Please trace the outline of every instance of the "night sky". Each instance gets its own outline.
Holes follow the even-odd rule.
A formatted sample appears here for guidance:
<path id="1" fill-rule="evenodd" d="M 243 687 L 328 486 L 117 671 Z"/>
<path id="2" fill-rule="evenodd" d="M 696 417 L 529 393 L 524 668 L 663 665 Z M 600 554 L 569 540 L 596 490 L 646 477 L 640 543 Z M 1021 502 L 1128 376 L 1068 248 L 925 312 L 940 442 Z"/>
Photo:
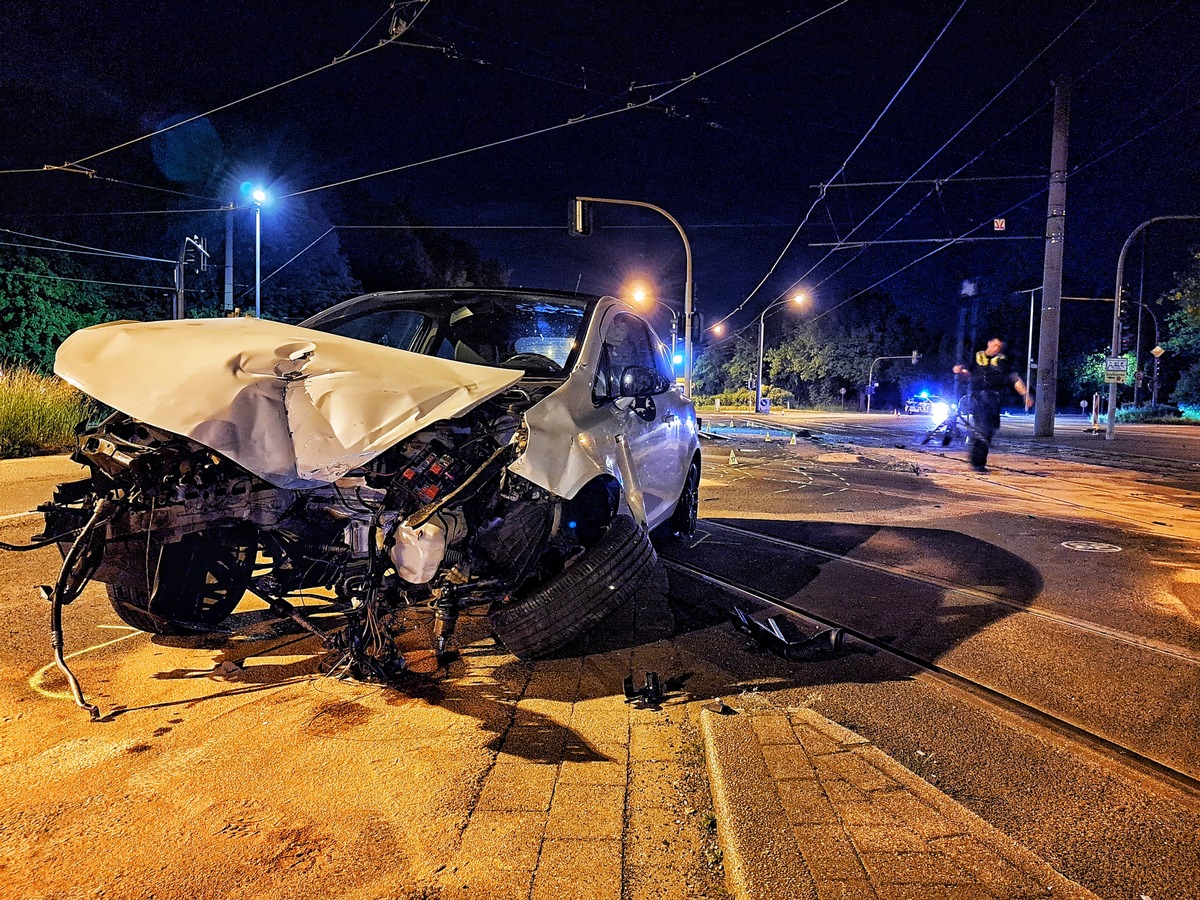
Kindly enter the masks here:
<path id="1" fill-rule="evenodd" d="M 242 198 L 239 185 L 262 180 L 274 198 L 263 214 L 264 270 L 277 265 L 330 225 L 383 225 L 380 209 L 405 200 L 423 221 L 450 229 L 510 269 L 513 285 L 616 293 L 630 276 L 643 275 L 677 305 L 683 293 L 683 252 L 673 229 L 653 213 L 608 207 L 596 210 L 596 234 L 583 240 L 566 235 L 567 199 L 576 194 L 640 200 L 662 205 L 681 221 L 694 246 L 697 305 L 712 321 L 744 305 L 732 324 L 743 324 L 798 282 L 824 310 L 877 283 L 915 311 L 944 312 L 969 278 L 996 292 L 1041 284 L 1054 77 L 1073 79 L 1064 294 L 1111 294 L 1118 250 L 1132 227 L 1154 215 L 1200 212 L 1196 135 L 1200 116 L 1200 3 L 1151 0 L 823 2 L 491 3 L 474 0 L 312 3 L 5 2 L 5 56 L 0 73 L 0 170 L 82 161 L 98 178 L 52 171 L 0 174 L 0 225 L 112 249 L 171 257 L 178 242 L 130 246 L 127 212 L 210 208 Z M 1147 294 L 1163 291 L 1200 237 L 1200 229 L 1174 224 L 1151 232 L 1147 254 Z M 894 275 L 935 246 L 897 242 L 854 252 L 809 246 L 847 239 L 899 241 L 994 235 L 990 222 L 1002 215 L 1009 241 L 962 243 Z M 381 42 L 395 17 L 409 25 L 395 42 L 254 98 L 241 99 Z M 943 179 L 996 179 L 905 186 L 868 219 L 895 186 L 843 187 L 845 183 Z M 233 103 L 190 126 L 103 153 L 170 123 Z M 746 302 L 811 208 L 810 218 L 761 290 Z M 510 139 L 604 112 L 610 114 L 518 140 Z M 404 170 L 325 189 L 330 184 L 402 166 Z M 814 185 L 831 180 L 850 161 L 820 203 Z"/>

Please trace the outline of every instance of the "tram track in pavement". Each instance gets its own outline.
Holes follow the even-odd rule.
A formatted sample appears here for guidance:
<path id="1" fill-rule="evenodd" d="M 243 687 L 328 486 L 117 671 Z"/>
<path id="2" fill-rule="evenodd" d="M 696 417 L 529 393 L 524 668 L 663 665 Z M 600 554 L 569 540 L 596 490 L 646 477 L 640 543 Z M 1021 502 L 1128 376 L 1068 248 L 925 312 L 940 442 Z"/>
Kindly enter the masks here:
<path id="1" fill-rule="evenodd" d="M 1200 653 L 1187 648 L 1113 628 L 1092 621 L 1018 603 L 998 595 L 892 565 L 865 560 L 795 541 L 723 523 L 703 520 L 703 528 L 715 527 L 745 538 L 846 563 L 850 565 L 953 593 L 970 600 L 981 601 L 1001 606 L 1016 613 L 1035 617 L 1099 636 L 1138 649 L 1200 665 Z"/>
<path id="2" fill-rule="evenodd" d="M 1047 711 L 984 682 L 899 647 L 889 640 L 875 636 L 822 614 L 689 564 L 661 557 L 660 562 L 668 569 L 740 598 L 795 617 L 818 629 L 831 628 L 840 629 L 849 641 L 856 642 L 868 650 L 882 653 L 910 666 L 954 691 L 976 706 L 988 710 L 1021 729 L 1042 733 L 1060 744 L 1064 742 L 1095 760 L 1122 768 L 1138 781 L 1165 789 L 1190 806 L 1200 808 L 1200 779 L 1146 754 L 1112 739 L 1064 716 Z M 862 562 L 843 555 L 805 547 L 805 551 L 857 564 Z M 913 578 L 912 573 L 887 572 L 898 577 Z M 930 584 L 938 584 L 919 575 L 915 578 Z M 1190 654 L 1189 662 L 1196 662 L 1196 654 Z M 764 535 L 746 531 L 759 539 Z M 1139 649 L 1153 649 L 1139 644 Z M 988 595 L 989 601 L 999 599 Z"/>

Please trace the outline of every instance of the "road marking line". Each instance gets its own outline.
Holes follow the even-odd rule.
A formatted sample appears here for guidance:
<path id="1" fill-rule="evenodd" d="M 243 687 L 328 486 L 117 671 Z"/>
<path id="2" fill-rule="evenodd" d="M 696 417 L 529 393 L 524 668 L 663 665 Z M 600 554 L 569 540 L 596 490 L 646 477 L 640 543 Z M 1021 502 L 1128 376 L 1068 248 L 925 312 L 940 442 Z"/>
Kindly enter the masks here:
<path id="1" fill-rule="evenodd" d="M 0 516 L 0 522 L 40 515 L 35 511 L 30 511 L 21 513 L 9 514 Z"/>

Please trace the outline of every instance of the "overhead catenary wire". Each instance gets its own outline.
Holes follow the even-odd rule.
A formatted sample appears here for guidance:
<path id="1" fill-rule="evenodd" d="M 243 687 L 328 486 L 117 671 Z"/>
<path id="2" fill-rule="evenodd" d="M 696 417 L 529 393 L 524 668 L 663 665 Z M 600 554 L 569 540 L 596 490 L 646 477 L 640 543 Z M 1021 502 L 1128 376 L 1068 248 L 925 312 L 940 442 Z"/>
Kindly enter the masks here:
<path id="1" fill-rule="evenodd" d="M 926 60 L 966 4 L 967 0 L 961 0 L 959 5 L 876 118 L 829 181 L 834 181 L 843 174 L 848 164 L 896 101 Z M 826 188 L 822 187 L 817 196 L 779 255 L 761 280 L 736 308 L 719 320 L 714 325 L 722 324 L 746 306 L 771 276 L 791 247 L 818 204 L 824 199 Z"/>
<path id="2" fill-rule="evenodd" d="M 95 251 L 109 256 L 141 261 L 169 263 L 175 264 L 175 260 L 171 260 L 120 251 L 114 251 L 100 248 L 27 233 L 0 227 L 0 233 L 8 234 L 30 240 L 37 240 L 51 244 L 74 248 L 82 250 Z"/>
<path id="3" fill-rule="evenodd" d="M 632 102 L 621 108 L 597 113 L 591 113 L 549 126 L 425 159 L 282 195 L 281 200 L 340 187 L 369 179 L 399 172 L 528 139 L 578 125 L 645 108 L 688 85 L 787 35 L 850 2 L 850 0 L 838 0 L 838 2 L 766 39 L 698 73 L 691 74 L 673 86 L 641 102 Z"/>
<path id="4" fill-rule="evenodd" d="M 389 36 L 374 46 L 336 59 L 331 62 L 305 72 L 227 103 L 215 107 L 154 131 L 79 158 L 63 165 L 69 167 L 78 166 L 97 158 L 144 141 L 264 95 L 373 52 L 383 47 L 396 42 L 396 38 Z"/>
<path id="5" fill-rule="evenodd" d="M 933 161 L 1023 76 L 1028 72 L 1031 67 L 1065 36 L 1067 32 L 1094 8 L 1099 0 L 1093 0 L 1029 61 L 1026 65 L 969 118 L 902 183 L 898 186 L 851 229 L 839 243 L 843 243 L 850 238 Z M 840 247 L 836 245 L 778 296 L 783 297 L 810 276 L 815 270 L 832 256 Z M 963 171 L 981 157 L 981 153 L 955 171 L 951 177 Z M 855 260 L 857 256 L 841 266 L 839 272 Z M 886 229 L 884 234 L 890 232 L 898 222 Z M 1021 125 L 1031 118 L 1036 112 L 1023 119 Z M 827 276 L 822 283 L 832 276 Z M 1008 131 L 1010 135 L 1015 128 Z"/>

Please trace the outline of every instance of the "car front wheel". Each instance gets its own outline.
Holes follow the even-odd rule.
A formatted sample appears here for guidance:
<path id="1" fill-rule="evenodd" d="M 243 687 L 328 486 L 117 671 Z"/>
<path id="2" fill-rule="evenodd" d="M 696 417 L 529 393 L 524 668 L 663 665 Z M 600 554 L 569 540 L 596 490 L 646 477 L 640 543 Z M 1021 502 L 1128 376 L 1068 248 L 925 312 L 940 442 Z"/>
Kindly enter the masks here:
<path id="1" fill-rule="evenodd" d="M 596 544 L 583 552 L 572 565 L 525 596 L 493 610 L 490 617 L 495 634 L 513 654 L 524 659 L 541 656 L 563 647 L 595 626 L 634 594 L 653 574 L 657 558 L 646 531 L 628 516 L 620 515 L 615 517 Z"/>
<path id="2" fill-rule="evenodd" d="M 114 567 L 118 574 L 106 585 L 110 601 L 118 617 L 127 624 L 140 630 L 163 635 L 182 635 L 212 631 L 231 614 L 247 590 L 257 553 L 257 539 L 252 529 L 220 529 L 209 532 L 188 535 L 178 542 L 162 545 L 133 540 L 124 543 L 120 550 L 106 549 L 105 567 Z"/>

